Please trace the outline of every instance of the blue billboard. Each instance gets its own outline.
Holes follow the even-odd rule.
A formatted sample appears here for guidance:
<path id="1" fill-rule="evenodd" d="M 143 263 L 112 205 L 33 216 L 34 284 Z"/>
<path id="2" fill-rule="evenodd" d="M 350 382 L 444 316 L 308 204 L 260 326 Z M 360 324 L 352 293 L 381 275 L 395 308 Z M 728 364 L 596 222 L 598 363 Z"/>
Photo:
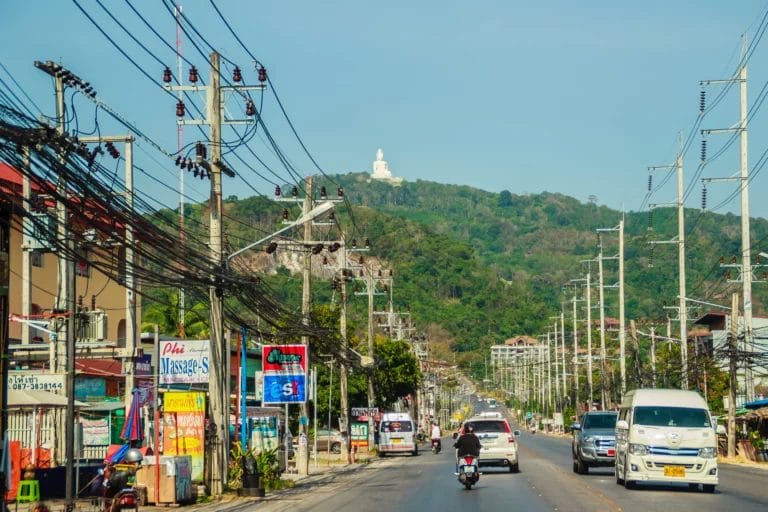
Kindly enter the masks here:
<path id="1" fill-rule="evenodd" d="M 301 403 L 307 401 L 306 392 L 306 376 L 303 374 L 267 374 L 265 373 L 263 377 L 263 403 Z"/>

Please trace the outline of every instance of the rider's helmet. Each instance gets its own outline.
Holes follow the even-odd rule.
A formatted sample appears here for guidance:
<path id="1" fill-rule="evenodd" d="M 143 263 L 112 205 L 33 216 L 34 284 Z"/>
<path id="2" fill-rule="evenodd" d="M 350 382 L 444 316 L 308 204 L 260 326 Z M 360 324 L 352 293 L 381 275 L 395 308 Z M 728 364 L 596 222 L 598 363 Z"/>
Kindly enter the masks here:
<path id="1" fill-rule="evenodd" d="M 143 460 L 143 456 L 140 450 L 136 448 L 132 448 L 127 451 L 125 457 L 125 463 L 132 464 L 138 464 Z"/>
<path id="2" fill-rule="evenodd" d="M 474 427 L 471 423 L 467 423 L 466 425 L 465 423 L 464 429 L 465 433 L 473 433 Z"/>

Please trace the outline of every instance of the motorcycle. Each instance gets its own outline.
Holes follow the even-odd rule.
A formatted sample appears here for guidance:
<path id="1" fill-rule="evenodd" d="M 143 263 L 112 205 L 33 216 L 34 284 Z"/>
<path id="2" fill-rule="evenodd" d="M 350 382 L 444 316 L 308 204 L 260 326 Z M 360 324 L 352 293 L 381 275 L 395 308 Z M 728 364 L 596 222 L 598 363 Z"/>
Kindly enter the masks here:
<path id="1" fill-rule="evenodd" d="M 458 458 L 458 481 L 468 490 L 470 490 L 472 486 L 478 482 L 480 474 L 478 470 L 478 466 L 477 457 L 470 455 L 466 455 Z"/>
<path id="2" fill-rule="evenodd" d="M 123 464 L 115 464 L 108 462 L 105 469 L 100 469 L 94 485 L 94 490 L 100 490 L 100 500 L 103 505 L 102 512 L 138 512 L 140 497 L 132 482 L 143 457 L 137 449 L 129 449 Z"/>
<path id="3" fill-rule="evenodd" d="M 441 440 L 439 439 L 433 439 L 431 443 L 431 449 L 434 454 L 438 454 L 441 450 Z"/>

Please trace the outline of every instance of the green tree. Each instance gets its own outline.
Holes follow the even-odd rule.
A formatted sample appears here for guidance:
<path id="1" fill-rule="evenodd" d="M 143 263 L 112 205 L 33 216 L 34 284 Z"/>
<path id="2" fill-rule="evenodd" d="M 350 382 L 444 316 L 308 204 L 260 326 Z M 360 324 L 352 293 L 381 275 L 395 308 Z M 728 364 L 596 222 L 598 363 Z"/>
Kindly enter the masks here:
<path id="1" fill-rule="evenodd" d="M 507 190 L 502 190 L 499 195 L 498 204 L 499 207 L 509 207 L 513 205 L 512 194 Z"/>
<path id="2" fill-rule="evenodd" d="M 143 332 L 152 332 L 156 323 L 159 327 L 160 333 L 171 336 L 180 336 L 178 320 L 179 314 L 179 295 L 178 290 L 167 288 L 154 289 L 144 300 L 142 308 L 142 320 L 141 327 Z M 198 301 L 186 303 L 184 335 L 189 338 L 204 338 L 208 336 L 209 329 L 208 324 L 208 304 Z"/>
<path id="3" fill-rule="evenodd" d="M 415 392 L 421 377 L 418 360 L 411 351 L 409 344 L 405 341 L 386 340 L 377 340 L 376 345 L 374 379 L 374 387 L 376 394 L 376 402 L 379 407 L 386 408 L 399 399 Z"/>

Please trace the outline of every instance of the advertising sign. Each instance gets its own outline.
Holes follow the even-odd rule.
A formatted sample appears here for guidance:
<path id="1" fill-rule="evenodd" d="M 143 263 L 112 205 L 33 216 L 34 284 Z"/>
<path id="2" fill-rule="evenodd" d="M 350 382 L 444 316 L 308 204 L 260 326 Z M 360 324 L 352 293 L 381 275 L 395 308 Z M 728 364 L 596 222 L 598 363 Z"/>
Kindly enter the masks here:
<path id="1" fill-rule="evenodd" d="M 351 425 L 351 446 L 355 447 L 359 447 L 368 448 L 368 423 L 353 422 Z"/>
<path id="2" fill-rule="evenodd" d="M 306 374 L 307 368 L 307 346 L 299 344 L 297 345 L 264 345 L 262 349 L 262 368 L 265 373 L 271 373 L 276 372 L 290 374 Z"/>
<path id="3" fill-rule="evenodd" d="M 169 384 L 208 383 L 210 378 L 209 371 L 209 340 L 177 340 L 173 341 L 160 341 L 160 384 Z"/>
<path id="4" fill-rule="evenodd" d="M 64 389 L 65 374 L 61 373 L 42 373 L 34 374 L 26 372 L 9 372 L 7 382 L 8 390 L 35 391 L 47 391 L 63 395 Z"/>
<path id="5" fill-rule="evenodd" d="M 303 374 L 267 374 L 265 373 L 263 377 L 263 403 L 300 403 L 306 401 L 306 376 Z"/>
<path id="6" fill-rule="evenodd" d="M 200 392 L 166 392 L 163 396 L 164 409 L 163 420 L 163 454 L 172 456 L 181 455 L 190 455 L 192 463 L 191 469 L 192 481 L 199 481 L 203 479 L 203 466 L 205 434 L 205 394 Z"/>
<path id="7" fill-rule="evenodd" d="M 87 419 L 82 419 L 82 438 L 84 446 L 108 446 L 110 443 L 110 431 L 107 419 L 95 419 L 91 420 Z"/>

